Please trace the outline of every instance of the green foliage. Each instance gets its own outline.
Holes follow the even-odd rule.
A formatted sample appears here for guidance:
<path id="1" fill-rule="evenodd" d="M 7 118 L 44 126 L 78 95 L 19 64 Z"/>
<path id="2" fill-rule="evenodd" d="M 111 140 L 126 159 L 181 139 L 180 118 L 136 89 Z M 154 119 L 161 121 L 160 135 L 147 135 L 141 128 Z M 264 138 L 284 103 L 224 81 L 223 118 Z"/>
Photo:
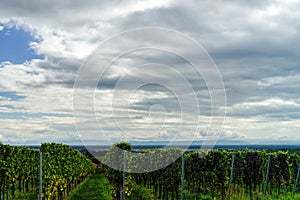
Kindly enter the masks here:
<path id="1" fill-rule="evenodd" d="M 291 172 L 291 165 L 289 162 L 289 156 L 288 152 L 286 152 L 278 151 L 278 152 L 270 154 L 272 157 L 271 162 L 272 166 L 270 169 L 270 179 L 271 183 L 273 183 L 277 185 L 278 189 L 278 195 L 280 192 L 280 186 L 282 183 L 287 184 L 289 183 L 292 175 Z"/>
<path id="2" fill-rule="evenodd" d="M 185 193 L 184 199 L 187 200 L 195 200 L 199 199 L 204 200 L 211 200 L 211 196 L 209 195 L 197 194 L 191 193 L 186 190 Z"/>
<path id="3" fill-rule="evenodd" d="M 13 200 L 36 200 L 37 198 L 37 191 L 33 191 L 28 193 L 24 193 L 16 194 L 16 195 Z"/>
<path id="4" fill-rule="evenodd" d="M 111 200 L 111 189 L 108 182 L 103 176 L 103 175 L 98 174 L 94 174 L 90 176 L 77 187 L 70 197 L 65 200 L 91 200 L 95 199 L 107 200 Z"/>
<path id="5" fill-rule="evenodd" d="M 126 199 L 129 200 L 151 200 L 155 199 L 154 195 L 151 190 L 140 185 L 137 185 L 135 184 L 132 189 L 131 194 L 132 195 L 127 196 Z"/>
<path id="6" fill-rule="evenodd" d="M 114 169 L 104 165 L 100 168 L 95 170 L 90 160 L 78 151 L 71 149 L 68 145 L 58 144 L 43 144 L 40 149 L 43 154 L 43 191 L 45 199 L 61 199 L 69 193 L 92 172 L 96 172 L 80 185 L 69 199 L 120 199 L 120 192 L 122 187 L 124 160 L 124 151 L 126 158 L 126 199 L 132 200 L 137 199 L 181 199 L 181 154 L 183 153 L 180 149 L 172 148 L 146 150 L 140 153 L 132 153 L 130 143 L 120 143 L 112 146 L 110 150 L 104 157 L 104 164 L 115 167 Z M 288 151 L 267 152 L 262 150 L 258 151 L 253 150 L 239 151 L 211 150 L 213 151 L 193 151 L 184 153 L 185 167 L 185 199 L 227 199 L 230 193 L 231 199 L 250 199 L 290 199 L 300 160 L 299 155 Z M 37 184 L 38 164 L 38 151 L 30 149 L 0 144 L 0 199 L 36 199 L 36 191 L 33 187 Z M 265 183 L 267 160 L 271 155 L 269 182 L 266 197 L 263 193 L 263 188 Z M 235 157 L 233 176 L 233 180 L 230 191 L 228 191 L 232 153 Z M 142 167 L 147 173 L 130 173 Z M 296 194 L 295 199 L 300 199 L 300 195 Z M 171 163 L 167 166 L 163 166 L 165 162 Z M 159 170 L 152 171 L 153 167 Z"/>
<path id="7" fill-rule="evenodd" d="M 112 196 L 117 197 L 115 198 L 120 199 L 120 193 L 122 185 L 123 179 L 123 172 L 122 172 L 124 165 L 124 153 L 123 148 L 124 150 L 128 150 L 132 149 L 130 144 L 125 142 L 121 142 L 121 143 L 113 145 L 103 159 L 104 166 L 103 166 L 106 177 L 109 181 L 113 188 L 112 189 Z"/>
<path id="8" fill-rule="evenodd" d="M 263 191 L 265 182 L 267 162 L 268 156 L 271 155 L 268 194 L 275 198 L 277 194 L 279 199 L 285 196 L 284 191 L 284 187 L 291 192 L 294 182 L 298 167 L 299 159 L 299 155 L 281 151 L 269 153 L 263 150 L 228 151 L 224 150 L 213 150 L 211 151 L 193 151 L 184 153 L 185 165 L 185 181 L 184 179 L 186 194 L 185 199 L 224 199 L 228 198 L 229 193 L 228 189 L 232 154 L 234 154 L 235 158 L 233 174 L 233 180 L 230 192 L 232 199 L 245 199 L 264 198 Z M 181 157 L 179 156 L 182 152 L 178 149 L 174 148 L 166 149 L 154 149 L 135 154 L 127 152 L 126 156 L 127 174 L 126 189 L 133 195 L 135 184 L 151 189 L 152 193 L 160 199 L 177 199 L 181 197 Z M 119 193 L 122 185 L 122 172 L 115 169 L 110 169 L 105 172 L 110 182 Z M 122 153 L 115 149 L 105 158 L 110 158 L 110 162 L 114 164 L 122 171 L 123 161 Z M 150 172 L 135 174 L 129 172 L 134 171 L 140 167 Z M 156 160 L 166 161 L 176 160 L 167 166 L 160 167 L 161 163 Z M 161 169 L 154 171 L 150 170 L 154 168 L 160 168 Z M 152 159 L 154 157 L 159 159 Z"/>
<path id="9" fill-rule="evenodd" d="M 3 188 L 0 191 L 0 200 L 9 198 L 7 197 L 15 198 L 22 193 L 32 190 L 37 178 L 38 170 L 38 151 L 34 150 L 24 147 L 24 148 L 7 145 L 0 144 L 0 188 Z"/>
<path id="10" fill-rule="evenodd" d="M 131 144 L 127 142 L 120 142 L 122 143 L 115 144 L 115 146 L 123 150 L 125 150 L 130 151 L 131 149 Z"/>
<path id="11" fill-rule="evenodd" d="M 44 196 L 48 199 L 56 199 L 66 195 L 79 183 L 88 175 L 93 172 L 94 168 L 91 160 L 78 151 L 73 149 L 67 145 L 61 144 L 50 143 L 46 143 L 41 145 L 41 149 L 43 160 L 43 190 Z"/>

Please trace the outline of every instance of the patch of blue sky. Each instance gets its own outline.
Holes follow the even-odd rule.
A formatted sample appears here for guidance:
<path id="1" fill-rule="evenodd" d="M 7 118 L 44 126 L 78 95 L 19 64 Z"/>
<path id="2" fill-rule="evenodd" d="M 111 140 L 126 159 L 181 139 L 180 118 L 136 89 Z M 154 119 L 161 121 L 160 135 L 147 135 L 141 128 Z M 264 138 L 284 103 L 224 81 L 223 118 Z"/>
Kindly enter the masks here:
<path id="1" fill-rule="evenodd" d="M 15 107 L 11 105 L 1 105 L 0 107 L 5 108 L 11 109 L 15 109 Z"/>
<path id="2" fill-rule="evenodd" d="M 8 99 L 11 101 L 18 101 L 26 98 L 26 96 L 19 95 L 15 92 L 7 91 L 2 91 L 1 93 L 0 91 L 0 96 Z"/>
<path id="3" fill-rule="evenodd" d="M 13 27 L 11 28 L 7 28 L 4 24 L 0 25 L 1 26 L 0 33 L 0 62 L 4 62 L 8 61 L 15 64 L 20 64 L 25 62 L 26 61 L 34 59 L 43 59 L 43 55 L 37 55 L 35 51 L 29 47 L 30 42 L 37 41 L 37 39 L 33 37 L 31 33 L 24 30 L 20 28 Z"/>
<path id="4" fill-rule="evenodd" d="M 72 114 L 68 114 L 50 113 L 34 113 L 16 112 L 0 112 L 0 119 L 25 119 L 34 118 L 51 117 L 57 117 L 62 118 L 69 117 L 73 117 L 73 115 Z"/>

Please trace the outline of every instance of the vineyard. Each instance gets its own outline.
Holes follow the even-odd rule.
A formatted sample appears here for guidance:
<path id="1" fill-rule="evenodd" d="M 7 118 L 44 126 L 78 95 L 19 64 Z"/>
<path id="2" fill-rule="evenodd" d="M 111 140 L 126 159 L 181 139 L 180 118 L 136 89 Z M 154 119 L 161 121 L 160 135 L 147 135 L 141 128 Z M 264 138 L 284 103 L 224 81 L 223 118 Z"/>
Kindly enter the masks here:
<path id="1" fill-rule="evenodd" d="M 224 150 L 198 151 L 185 152 L 183 158 L 184 163 L 182 163 L 181 150 L 175 148 L 159 149 L 144 151 L 145 154 L 151 152 L 154 157 L 160 156 L 161 160 L 172 159 L 179 157 L 176 161 L 164 168 L 146 173 L 129 173 L 140 165 L 147 169 L 161 163 L 146 163 L 147 159 L 151 161 L 153 159 L 145 158 L 143 153 L 135 154 L 130 154 L 130 145 L 123 144 L 114 145 L 105 158 L 110 165 L 119 166 L 120 170 L 124 164 L 120 148 L 128 150 L 126 154 L 126 184 L 125 191 L 127 198 L 131 195 L 133 190 L 137 185 L 142 186 L 151 190 L 156 199 L 223 199 L 287 199 L 292 198 L 294 189 L 298 190 L 295 186 L 295 182 L 297 177 L 299 161 L 299 155 L 295 153 L 290 153 L 287 151 L 268 152 L 263 150 L 228 151 Z M 104 172 L 114 189 L 112 193 L 115 199 L 120 199 L 122 191 L 122 177 L 124 173 L 106 166 Z M 184 181 L 182 181 L 182 176 L 184 172 Z M 295 199 L 299 198 L 296 193 Z M 234 164 L 232 160 L 234 154 Z M 182 170 L 182 164 L 184 164 L 184 168 Z M 298 180 L 296 185 L 298 187 Z"/>
<path id="2" fill-rule="evenodd" d="M 38 150 L 32 150 L 27 148 L 23 148 L 15 147 L 7 145 L 0 145 L 0 200 L 9 199 L 14 199 L 16 192 L 21 193 L 28 192 L 34 189 L 38 178 L 37 174 L 38 174 Z"/>
<path id="3" fill-rule="evenodd" d="M 91 160 L 79 152 L 66 145 L 60 144 L 55 144 L 42 144 L 40 150 L 43 156 L 42 167 L 43 165 L 43 199 L 62 199 L 66 196 L 89 174 L 94 170 Z M 0 144 L 0 200 L 16 199 L 24 193 L 33 192 L 33 199 L 37 199 L 37 189 L 39 180 L 39 151 L 22 147 L 18 147 Z"/>
<path id="4" fill-rule="evenodd" d="M 124 143 L 113 145 L 108 153 L 102 158 L 103 162 L 116 167 L 115 169 L 103 165 L 96 169 L 90 159 L 78 151 L 73 149 L 65 144 L 42 144 L 40 151 L 23 147 L 18 147 L 0 144 L 0 200 L 20 199 L 25 194 L 33 194 L 25 199 L 38 199 L 39 174 L 39 156 L 42 155 L 42 199 L 49 200 L 58 200 L 68 198 L 72 199 L 97 199 L 103 189 L 106 193 L 101 195 L 107 197 L 107 192 L 110 191 L 110 199 L 118 200 L 123 198 L 128 200 L 141 199 L 158 199 L 163 200 L 176 199 L 235 199 L 239 200 L 248 199 L 300 199 L 297 177 L 300 159 L 298 154 L 285 151 L 246 150 L 242 151 L 215 150 L 209 151 L 187 151 L 181 157 L 182 151 L 176 148 L 172 148 L 145 150 L 139 153 L 132 153 L 130 144 Z M 161 163 L 157 157 L 164 161 L 176 161 L 165 167 L 161 167 Z M 141 167 L 145 169 L 146 173 L 130 173 Z M 85 192 L 89 198 L 79 197 Z M 152 172 L 153 167 L 160 168 Z M 77 188 L 84 192 L 76 192 Z M 79 184 L 86 179 L 82 186 Z M 96 175 L 88 176 L 96 172 Z M 97 195 L 92 198 L 92 194 Z"/>

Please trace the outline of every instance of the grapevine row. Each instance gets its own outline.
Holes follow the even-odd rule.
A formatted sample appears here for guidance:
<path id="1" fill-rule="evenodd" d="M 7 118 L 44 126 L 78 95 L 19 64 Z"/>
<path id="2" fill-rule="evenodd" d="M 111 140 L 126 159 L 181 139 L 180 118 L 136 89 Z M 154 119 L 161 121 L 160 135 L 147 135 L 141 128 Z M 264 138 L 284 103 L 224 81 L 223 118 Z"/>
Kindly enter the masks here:
<path id="1" fill-rule="evenodd" d="M 14 199 L 16 190 L 20 193 L 28 192 L 31 190 L 33 190 L 37 182 L 38 164 L 38 151 L 27 148 L 26 147 L 22 148 L 8 145 L 4 145 L 0 143 L 0 200 L 10 199 Z"/>
<path id="2" fill-rule="evenodd" d="M 85 177 L 91 173 L 94 169 L 92 161 L 78 151 L 73 149 L 67 145 L 51 143 L 52 144 L 47 143 L 41 145 L 42 158 L 43 162 L 43 190 L 44 198 L 48 200 L 57 199 L 61 199 L 68 195 Z"/>
<path id="3" fill-rule="evenodd" d="M 206 196 L 210 199 L 227 199 L 229 193 L 239 199 L 244 195 L 249 195 L 250 199 L 253 199 L 253 193 L 260 194 L 264 193 L 264 186 L 267 185 L 266 191 L 269 195 L 273 195 L 275 188 L 278 195 L 286 193 L 292 194 L 300 160 L 298 154 L 292 153 L 285 151 L 269 152 L 262 150 L 229 151 L 225 150 L 213 150 L 211 151 L 193 151 L 184 153 L 184 168 L 185 176 L 184 180 L 186 199 L 191 196 L 192 200 L 201 195 Z M 123 149 L 127 149 L 126 158 L 127 173 L 126 178 L 126 194 L 130 195 L 130 188 L 135 184 L 142 185 L 148 188 L 152 189 L 153 193 L 160 199 L 181 199 L 181 158 L 179 155 L 182 153 L 180 149 L 172 148 L 148 150 L 138 154 L 134 154 L 130 152 L 130 144 L 127 145 L 123 144 L 114 145 L 106 155 L 104 161 L 111 166 L 115 166 L 119 171 L 105 166 L 105 174 L 114 188 L 114 193 L 115 199 L 119 199 L 122 186 L 122 179 L 123 173 L 121 172 L 124 161 L 122 151 L 117 146 Z M 160 157 L 164 162 L 168 159 L 174 159 L 174 156 L 178 158 L 172 164 L 155 171 L 149 169 L 158 168 L 162 164 L 155 158 Z M 231 166 L 231 160 L 233 153 L 235 157 L 232 184 L 229 189 L 229 185 Z M 147 171 L 148 167 L 150 172 L 144 173 L 129 173 L 142 166 Z M 268 180 L 268 184 L 266 184 L 266 172 L 268 156 L 270 156 L 270 164 Z M 154 157 L 149 159 L 149 155 Z"/>
<path id="4" fill-rule="evenodd" d="M 52 144 L 46 143 L 41 145 L 40 150 L 42 154 L 42 170 L 43 172 L 42 177 L 43 199 L 48 200 L 52 200 L 61 199 L 66 196 L 88 175 L 94 170 L 94 167 L 92 161 L 78 151 L 73 149 L 67 145 L 51 143 Z M 37 189 L 39 180 L 39 151 L 33 149 L 0 144 L 0 200 L 5 200 L 14 199 L 17 193 L 26 193 L 31 191 L 37 193 Z"/>

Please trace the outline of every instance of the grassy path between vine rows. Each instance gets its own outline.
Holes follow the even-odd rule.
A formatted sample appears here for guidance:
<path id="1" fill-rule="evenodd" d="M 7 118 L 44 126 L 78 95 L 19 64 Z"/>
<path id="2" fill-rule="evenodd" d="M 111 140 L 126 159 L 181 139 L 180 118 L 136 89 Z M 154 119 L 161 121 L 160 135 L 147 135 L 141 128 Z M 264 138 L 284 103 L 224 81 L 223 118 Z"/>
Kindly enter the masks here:
<path id="1" fill-rule="evenodd" d="M 77 187 L 74 191 L 66 200 L 92 200 L 96 199 L 107 200 L 112 200 L 111 195 L 111 189 L 107 180 L 100 174 L 92 174 Z"/>

